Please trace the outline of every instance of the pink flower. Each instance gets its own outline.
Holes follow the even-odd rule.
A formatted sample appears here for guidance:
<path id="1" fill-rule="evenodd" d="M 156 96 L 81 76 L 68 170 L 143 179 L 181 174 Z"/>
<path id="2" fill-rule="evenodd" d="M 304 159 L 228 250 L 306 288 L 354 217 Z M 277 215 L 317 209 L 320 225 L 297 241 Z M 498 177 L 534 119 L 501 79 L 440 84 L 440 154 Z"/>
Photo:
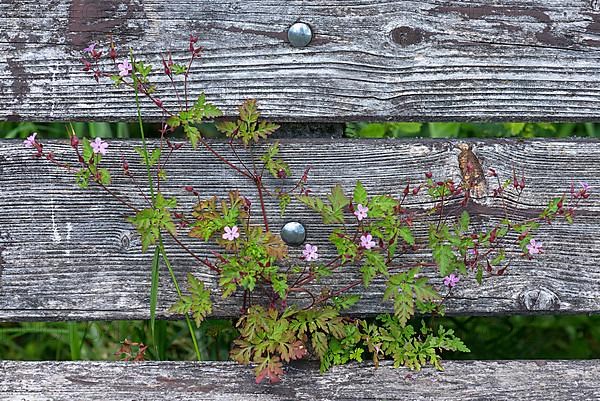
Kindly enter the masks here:
<path id="1" fill-rule="evenodd" d="M 375 247 L 376 243 L 377 242 L 373 241 L 373 238 L 371 234 L 363 234 L 360 238 L 361 242 L 361 246 L 366 249 L 370 249 L 374 247 Z"/>
<path id="2" fill-rule="evenodd" d="M 239 229 L 236 225 L 232 227 L 225 227 L 224 230 L 225 232 L 222 236 L 222 238 L 227 240 L 232 241 L 240 237 L 240 232 L 239 234 Z"/>
<path id="3" fill-rule="evenodd" d="M 303 251 L 303 256 L 305 260 L 309 262 L 317 259 L 319 256 L 317 252 L 318 251 L 318 247 L 307 243 L 304 250 Z"/>
<path id="4" fill-rule="evenodd" d="M 445 277 L 443 281 L 444 285 L 450 288 L 454 287 L 459 281 L 460 280 L 458 276 L 453 273 Z"/>
<path id="5" fill-rule="evenodd" d="M 358 204 L 357 206 L 357 210 L 354 211 L 354 215 L 357 217 L 358 221 L 362 221 L 363 219 L 367 217 L 368 207 L 361 205 L 363 204 Z"/>
<path id="6" fill-rule="evenodd" d="M 581 185 L 583 193 L 584 192 L 588 192 L 590 188 L 590 185 L 586 182 L 580 182 L 579 184 Z"/>
<path id="7" fill-rule="evenodd" d="M 531 239 L 529 244 L 526 246 L 528 250 L 530 255 L 538 254 L 541 253 L 542 249 L 542 242 L 539 242 L 534 239 Z"/>
<path id="8" fill-rule="evenodd" d="M 125 59 L 123 62 L 118 64 L 119 74 L 122 77 L 128 76 L 130 74 L 128 73 L 132 71 L 132 66 L 129 62 L 129 61 Z"/>
<path id="9" fill-rule="evenodd" d="M 92 147 L 93 151 L 93 153 L 97 154 L 99 153 L 103 155 L 106 155 L 106 150 L 108 146 L 108 143 L 103 141 L 99 138 L 97 137 L 94 141 L 90 143 Z"/>
<path id="10" fill-rule="evenodd" d="M 83 51 L 91 54 L 94 50 L 96 45 L 96 43 L 90 43 L 88 47 L 84 48 Z"/>
<path id="11" fill-rule="evenodd" d="M 35 136 L 36 138 L 37 133 L 35 131 L 32 135 L 28 136 L 26 140 L 24 140 L 23 145 L 26 147 L 30 148 L 35 147 L 36 141 Z"/>

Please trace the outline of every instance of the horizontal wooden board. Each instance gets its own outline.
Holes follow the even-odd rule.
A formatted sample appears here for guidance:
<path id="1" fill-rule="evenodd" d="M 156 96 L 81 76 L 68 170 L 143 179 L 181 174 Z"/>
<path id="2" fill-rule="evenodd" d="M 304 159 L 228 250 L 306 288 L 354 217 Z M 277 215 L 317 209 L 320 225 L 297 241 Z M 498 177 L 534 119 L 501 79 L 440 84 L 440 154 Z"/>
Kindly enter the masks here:
<path id="1" fill-rule="evenodd" d="M 32 150 L 23 148 L 19 141 L 0 141 L 0 320 L 43 320 L 140 319 L 149 317 L 150 255 L 140 253 L 140 241 L 133 228 L 125 219 L 132 212 L 98 188 L 82 190 L 75 185 L 73 177 L 44 160 L 32 159 Z M 473 278 L 463 280 L 447 303 L 450 314 L 589 313 L 600 312 L 600 209 L 600 200 L 596 193 L 600 185 L 600 147 L 597 141 L 573 141 L 539 140 L 525 142 L 498 140 L 472 142 L 475 153 L 485 168 L 494 167 L 503 179 L 511 176 L 514 169 L 526 176 L 527 190 L 520 200 L 508 197 L 509 215 L 516 218 L 536 216 L 552 196 L 561 195 L 574 183 L 586 180 L 592 187 L 593 196 L 581 205 L 575 224 L 559 223 L 542 227 L 537 238 L 544 243 L 544 254 L 530 261 L 518 257 L 504 276 L 487 278 L 480 287 Z M 315 194 L 324 194 L 338 182 L 349 192 L 359 178 L 371 194 L 400 194 L 409 179 L 413 184 L 423 180 L 425 171 L 431 171 L 437 179 L 448 177 L 460 181 L 457 142 L 443 141 L 342 140 L 284 139 L 281 143 L 282 158 L 290 162 L 294 176 L 298 179 L 306 165 L 310 165 L 309 186 Z M 222 166 L 213 155 L 204 150 L 194 151 L 186 145 L 172 157 L 168 180 L 162 188 L 165 194 L 179 196 L 181 211 L 190 211 L 195 198 L 182 189 L 186 184 L 197 188 L 201 197 L 224 196 L 229 189 L 236 189 L 253 201 L 254 216 L 258 216 L 258 203 L 252 183 Z M 132 147 L 137 143 L 113 141 L 104 160 L 114 173 L 113 191 L 131 204 L 144 208 L 144 200 L 119 171 L 122 158 L 128 159 L 135 177 L 142 182 L 146 176 Z M 200 265 L 172 242 L 168 245 L 177 277 L 182 280 L 190 270 L 213 290 L 216 316 L 235 316 L 240 312 L 240 295 L 223 300 L 216 291 L 218 277 Z M 287 219 L 303 222 L 309 231 L 307 241 L 319 246 L 323 260 L 333 253 L 326 243 L 332 228 L 318 223 L 318 218 L 304 206 L 293 203 L 284 218 L 280 218 L 275 200 L 266 200 L 272 228 L 277 231 Z M 488 196 L 477 200 L 469 206 L 475 225 L 488 226 L 504 215 L 497 201 Z M 391 304 L 382 303 L 382 282 L 377 282 L 366 291 L 356 288 L 365 296 L 354 313 L 371 314 L 391 310 Z M 162 271 L 159 316 L 169 316 L 167 310 L 176 298 L 167 273 Z M 54 151 L 57 159 L 75 161 L 71 148 L 63 142 L 50 142 L 44 149 Z M 355 269 L 344 269 L 329 285 L 337 289 L 361 277 Z M 184 233 L 179 237 L 200 255 L 212 258 L 210 245 L 187 237 Z M 423 194 L 409 202 L 418 211 L 431 205 Z M 431 257 L 425 249 L 405 259 L 415 261 Z M 224 143 L 215 142 L 213 147 L 229 157 L 234 158 Z M 442 283 L 434 271 L 424 270 L 437 287 Z M 290 248 L 290 255 L 301 257 L 301 248 Z M 241 151 L 240 157 L 251 165 L 250 155 Z M 509 256 L 519 256 L 514 244 L 509 250 Z M 291 186 L 296 179 L 290 178 L 284 183 Z M 426 235 L 423 227 L 416 234 Z"/>
<path id="2" fill-rule="evenodd" d="M 0 399 L 70 400 L 120 400 L 125 399 L 148 400 L 187 400 L 191 399 L 236 401 L 241 400 L 271 401 L 280 400 L 515 400 L 596 400 L 600 398 L 600 363 L 596 360 L 585 361 L 446 361 L 444 372 L 427 369 L 419 372 L 393 368 L 386 362 L 376 370 L 372 365 L 357 366 L 353 364 L 334 368 L 326 374 L 320 374 L 315 365 L 297 364 L 288 367 L 282 382 L 272 385 L 267 384 L 255 385 L 251 368 L 232 363 L 156 362 L 125 363 L 113 362 L 0 362 Z"/>
<path id="3" fill-rule="evenodd" d="M 235 114 L 236 106 L 247 98 L 257 98 L 266 115 L 273 119 L 307 121 L 372 119 L 381 120 L 598 120 L 600 116 L 600 8 L 595 0 L 511 0 L 483 1 L 461 0 L 402 1 L 372 0 L 357 1 L 337 0 L 286 1 L 280 0 L 169 1 L 147 0 L 21 0 L 0 2 L 0 120 L 131 120 L 136 118 L 135 101 L 127 91 L 113 88 L 107 79 L 98 84 L 81 70 L 82 49 L 92 42 L 106 44 L 110 34 L 119 45 L 120 59 L 131 47 L 139 57 L 160 66 L 160 53 L 171 51 L 176 62 L 185 60 L 189 33 L 198 34 L 205 49 L 202 63 L 193 67 L 189 90 L 194 97 L 203 91 L 229 116 Z M 293 48 L 287 41 L 287 29 L 298 20 L 311 26 L 315 37 L 306 48 Z M 165 77 L 153 76 L 160 83 L 157 95 L 170 107 L 176 100 Z M 143 103 L 144 116 L 159 120 L 162 114 L 148 102 Z"/>

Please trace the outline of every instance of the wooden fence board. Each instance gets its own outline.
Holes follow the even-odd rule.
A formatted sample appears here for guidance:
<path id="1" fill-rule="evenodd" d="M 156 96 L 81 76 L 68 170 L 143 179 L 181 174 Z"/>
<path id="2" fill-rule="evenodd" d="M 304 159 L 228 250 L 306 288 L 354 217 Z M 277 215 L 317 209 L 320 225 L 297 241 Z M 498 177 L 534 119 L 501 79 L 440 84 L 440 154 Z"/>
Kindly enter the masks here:
<path id="1" fill-rule="evenodd" d="M 125 399 L 148 400 L 186 400 L 191 399 L 235 401 L 240 400 L 272 401 L 279 400 L 513 400 L 596 400 L 600 398 L 600 364 L 598 360 L 586 361 L 444 361 L 445 371 L 441 372 L 429 368 L 419 372 L 391 368 L 389 363 L 383 363 L 378 370 L 369 365 L 359 367 L 354 364 L 334 368 L 326 374 L 320 374 L 315 365 L 297 364 L 288 367 L 282 383 L 255 385 L 252 369 L 230 362 L 150 362 L 130 363 L 108 362 L 22 362 L 0 361 L 0 399 L 53 400 L 118 400 Z"/>
<path id="2" fill-rule="evenodd" d="M 127 319 L 147 318 L 151 255 L 141 254 L 139 238 L 125 218 L 132 212 L 99 189 L 82 190 L 75 185 L 73 177 L 44 160 L 33 160 L 31 149 L 24 149 L 19 141 L 0 141 L 0 320 Z M 486 169 L 493 166 L 504 179 L 512 176 L 513 168 L 525 174 L 527 186 L 525 193 L 518 201 L 513 196 L 507 199 L 511 217 L 537 216 L 550 197 L 567 192 L 572 182 L 587 181 L 592 187 L 593 196 L 580 208 L 575 224 L 558 223 L 541 229 L 537 238 L 544 243 L 544 254 L 530 262 L 517 257 L 505 276 L 486 279 L 481 287 L 472 279 L 466 280 L 455 290 L 447 310 L 453 314 L 573 313 L 600 313 L 600 237 L 600 203 L 595 192 L 600 186 L 600 148 L 597 141 L 574 141 L 540 140 L 528 142 L 491 140 L 473 142 L 474 150 Z M 283 139 L 280 146 L 283 158 L 289 161 L 297 178 L 310 163 L 309 186 L 315 194 L 324 194 L 339 181 L 348 192 L 353 188 L 356 179 L 360 179 L 371 194 L 382 193 L 400 194 L 409 179 L 414 183 L 424 180 L 424 171 L 432 171 L 435 178 L 451 177 L 460 181 L 456 142 L 422 141 L 359 141 Z M 194 198 L 183 190 L 184 185 L 193 185 L 203 197 L 226 194 L 229 189 L 238 189 L 253 201 L 254 217 L 259 217 L 252 184 L 224 167 L 208 152 L 192 149 L 186 146 L 173 156 L 168 180 L 161 189 L 167 194 L 180 196 L 181 211 L 191 210 Z M 122 156 L 129 160 L 134 175 L 143 182 L 145 176 L 131 142 L 112 141 L 104 161 L 114 173 L 113 190 L 131 203 L 144 208 L 144 200 L 119 172 Z M 293 202 L 284 219 L 280 219 L 276 199 L 267 203 L 273 229 L 278 230 L 287 219 L 302 221 L 307 226 L 308 242 L 318 245 L 323 259 L 332 253 L 326 242 L 332 227 L 323 226 L 311 211 L 302 205 Z M 218 277 L 196 263 L 182 250 L 172 243 L 169 247 L 178 278 L 183 279 L 189 270 L 215 289 Z M 475 223 L 488 226 L 504 215 L 498 201 L 485 196 L 469 206 Z M 391 309 L 391 305 L 381 302 L 382 284 L 377 283 L 366 291 L 355 312 L 369 314 Z M 238 296 L 223 301 L 215 290 L 215 314 L 221 317 L 238 315 L 240 305 Z M 159 310 L 163 317 L 176 295 L 164 271 Z M 58 160 L 74 160 L 70 147 L 63 142 L 49 142 L 44 149 L 54 151 Z M 356 269 L 348 269 L 331 284 L 335 289 L 360 277 Z M 211 247 L 182 235 L 181 239 L 201 255 L 211 257 Z M 429 206 L 427 198 L 420 195 L 409 202 L 410 207 L 419 210 Z M 424 249 L 406 259 L 415 261 L 431 257 Z M 215 148 L 231 157 L 224 142 L 214 142 Z M 301 248 L 290 248 L 291 255 L 301 256 Z M 519 256 L 514 244 L 508 255 Z M 241 153 L 241 157 L 250 163 L 249 155 Z M 293 185 L 295 179 L 289 178 L 285 185 Z M 441 280 L 436 278 L 433 283 L 441 286 Z M 436 273 L 424 270 L 432 278 Z M 422 228 L 417 234 L 426 235 Z"/>
<path id="3" fill-rule="evenodd" d="M 500 0 L 492 2 L 464 0 L 400 1 L 374 0 L 357 1 L 335 0 L 288 1 L 278 0 L 223 1 L 93 0 L 5 0 L 0 3 L 0 119 L 21 120 L 135 120 L 135 101 L 106 81 L 100 85 L 81 71 L 81 50 L 91 42 L 106 43 L 111 33 L 122 50 L 132 48 L 141 57 L 159 65 L 159 52 L 171 50 L 176 61 L 183 61 L 189 33 L 198 33 L 205 52 L 202 64 L 193 68 L 190 87 L 194 97 L 203 91 L 231 117 L 244 99 L 256 97 L 268 117 L 280 120 L 334 121 L 364 119 L 389 120 L 598 120 L 600 116 L 600 8 L 595 0 Z M 310 24 L 316 36 L 307 48 L 292 48 L 287 41 L 287 28 L 297 20 Z M 162 85 L 157 94 L 168 105 L 173 105 L 175 97 L 167 93 L 168 85 Z M 146 117 L 160 120 L 161 116 L 148 101 L 143 107 Z"/>

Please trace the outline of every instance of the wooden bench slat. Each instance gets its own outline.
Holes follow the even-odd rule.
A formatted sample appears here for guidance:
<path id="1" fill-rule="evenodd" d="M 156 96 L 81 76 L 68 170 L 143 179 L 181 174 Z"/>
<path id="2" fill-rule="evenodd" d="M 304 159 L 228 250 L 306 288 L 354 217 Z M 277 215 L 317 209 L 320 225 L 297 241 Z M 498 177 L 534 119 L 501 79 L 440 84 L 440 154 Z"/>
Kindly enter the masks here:
<path id="1" fill-rule="evenodd" d="M 492 5 L 464 0 L 418 2 L 375 0 L 357 2 L 312 0 L 309 4 L 302 2 L 253 0 L 208 2 L 172 1 L 18 0 L 0 4 L 0 120 L 67 120 L 71 119 L 130 120 L 137 118 L 134 100 L 107 82 L 98 85 L 81 71 L 81 50 L 91 42 L 106 43 L 112 33 L 121 49 L 134 48 L 139 57 L 160 65 L 159 52 L 172 50 L 176 61 L 183 61 L 189 32 L 198 33 L 205 48 L 202 65 L 193 68 L 190 87 L 194 96 L 203 90 L 228 115 L 234 115 L 243 98 L 258 98 L 265 115 L 281 120 L 333 121 L 374 119 L 387 120 L 590 120 L 599 118 L 600 66 L 598 48 L 600 44 L 600 11 L 595 1 L 583 0 L 497 0 Z M 287 28 L 299 20 L 311 25 L 316 36 L 307 48 L 292 48 L 287 42 Z M 162 116 L 150 103 L 144 103 L 144 115 L 158 120 Z M 168 105 L 176 100 L 162 88 L 157 94 Z"/>
<path id="2" fill-rule="evenodd" d="M 125 217 L 130 214 L 129 210 L 99 189 L 80 190 L 72 177 L 44 160 L 32 160 L 30 149 L 23 149 L 19 141 L 0 141 L 0 317 L 2 321 L 39 320 L 147 319 L 151 254 L 141 254 L 139 239 Z M 537 237 L 544 243 L 545 254 L 531 261 L 517 259 L 505 276 L 486 279 L 481 287 L 472 279 L 462 281 L 448 304 L 448 313 L 455 314 L 573 313 L 596 313 L 600 312 L 600 217 L 600 202 L 595 192 L 600 186 L 600 148 L 598 141 L 574 141 L 540 140 L 523 143 L 516 141 L 491 140 L 473 142 L 475 154 L 482 160 L 485 169 L 493 166 L 504 179 L 512 176 L 513 168 L 526 176 L 527 187 L 523 198 L 507 200 L 513 217 L 533 217 L 540 212 L 550 197 L 564 193 L 573 182 L 588 181 L 594 194 L 581 208 L 574 224 L 559 223 L 543 227 Z M 377 141 L 299 140 L 282 140 L 281 155 L 291 163 L 295 177 L 299 177 L 306 165 L 310 163 L 309 186 L 316 194 L 323 194 L 339 181 L 349 193 L 358 178 L 371 194 L 382 193 L 400 194 L 408 180 L 419 183 L 425 171 L 432 171 L 436 178 L 450 177 L 460 181 L 455 141 Z M 184 185 L 194 185 L 203 197 L 226 194 L 228 189 L 238 189 L 252 199 L 254 211 L 258 204 L 251 184 L 227 170 L 206 152 L 185 147 L 171 160 L 169 180 L 163 184 L 165 193 L 179 196 L 181 210 L 190 211 L 195 199 L 183 191 Z M 112 141 L 104 161 L 115 172 L 113 190 L 141 208 L 144 200 L 119 173 L 122 156 L 129 160 L 133 172 L 143 184 L 145 175 L 133 150 L 134 142 Z M 308 242 L 318 245 L 323 258 L 332 253 L 326 245 L 331 228 L 318 223 L 314 214 L 302 205 L 292 204 L 285 219 L 280 219 L 276 201 L 266 203 L 276 230 L 288 219 L 305 222 L 308 232 Z M 217 288 L 217 277 L 200 267 L 179 248 L 171 244 L 169 248 L 176 273 L 181 281 L 190 270 L 213 288 Z M 381 302 L 383 288 L 380 281 L 363 293 L 364 299 L 353 312 L 360 314 L 370 314 L 391 310 L 391 305 Z M 502 209 L 488 197 L 477 201 L 470 208 L 474 222 L 488 226 L 503 216 Z M 234 316 L 239 313 L 240 297 L 223 299 L 214 291 L 215 316 Z M 164 317 L 176 297 L 167 273 L 163 271 L 158 314 Z M 70 147 L 62 141 L 45 144 L 60 159 L 74 160 Z M 336 288 L 360 277 L 355 269 L 348 268 L 332 286 Z M 210 247 L 182 235 L 183 240 L 199 253 L 210 257 Z M 419 194 L 410 207 L 417 209 L 426 207 L 427 198 Z M 428 252 L 424 250 L 407 261 L 428 258 Z M 229 151 L 224 143 L 216 142 L 214 147 L 225 154 Z M 301 248 L 291 248 L 292 255 L 301 256 Z M 517 255 L 517 248 L 511 247 L 511 254 Z M 424 272 L 434 278 L 434 271 Z M 248 154 L 242 156 L 249 163 Z"/>
<path id="3" fill-rule="evenodd" d="M 262 401 L 289 400 L 430 400 L 595 400 L 600 398 L 600 360 L 582 361 L 444 361 L 445 372 L 428 369 L 416 372 L 405 369 L 394 369 L 386 362 L 376 370 L 372 365 L 357 366 L 353 364 L 334 368 L 326 374 L 320 374 L 316 365 L 298 364 L 288 367 L 282 383 L 255 385 L 252 369 L 230 362 L 142 362 L 138 363 L 108 362 L 24 362 L 0 361 L 0 398 L 13 399 L 91 400 L 149 399 L 156 400 L 187 400 L 195 397 L 204 400 L 258 400 Z"/>

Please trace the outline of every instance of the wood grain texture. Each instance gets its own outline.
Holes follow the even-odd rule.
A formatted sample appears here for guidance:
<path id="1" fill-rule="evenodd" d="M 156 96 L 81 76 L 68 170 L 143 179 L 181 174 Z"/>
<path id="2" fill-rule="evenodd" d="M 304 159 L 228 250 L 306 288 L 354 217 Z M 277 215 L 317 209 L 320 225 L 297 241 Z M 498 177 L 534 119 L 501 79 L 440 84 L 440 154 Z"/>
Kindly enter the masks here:
<path id="1" fill-rule="evenodd" d="M 274 385 L 255 385 L 251 368 L 232 363 L 156 362 L 129 363 L 107 362 L 0 362 L 0 399 L 55 400 L 121 400 L 125 399 L 146 400 L 187 400 L 191 399 L 236 401 L 247 400 L 265 401 L 286 400 L 532 400 L 596 400 L 600 398 L 600 361 L 446 361 L 444 372 L 428 369 L 418 372 L 393 368 L 386 362 L 377 370 L 371 365 L 357 366 L 353 364 L 334 368 L 326 374 L 319 374 L 316 365 L 298 364 L 288 367 L 282 382 Z"/>
<path id="2" fill-rule="evenodd" d="M 0 119 L 23 120 L 134 120 L 136 113 L 133 97 L 105 81 L 99 85 L 81 71 L 81 50 L 91 42 L 106 43 L 111 33 L 121 49 L 133 48 L 137 55 L 159 67 L 161 52 L 171 50 L 176 61 L 184 60 L 189 32 L 198 33 L 205 48 L 202 64 L 192 68 L 191 93 L 196 97 L 202 90 L 230 117 L 245 98 L 256 98 L 268 117 L 284 121 L 373 119 L 380 120 L 596 120 L 600 118 L 600 11 L 595 0 L 498 0 L 493 2 L 466 0 L 394 1 L 382 0 L 243 1 L 73 0 L 0 1 Z M 310 24 L 316 36 L 306 48 L 292 48 L 287 41 L 287 28 L 297 20 Z M 157 94 L 170 107 L 176 101 L 163 77 L 157 77 L 161 84 Z M 148 118 L 159 119 L 161 114 L 145 101 L 143 111 Z"/>
<path id="3" fill-rule="evenodd" d="M 147 318 L 151 254 L 141 254 L 139 238 L 125 217 L 132 214 L 127 208 L 99 189 L 82 190 L 75 185 L 73 177 L 44 160 L 33 160 L 31 149 L 24 149 L 19 141 L 0 141 L 0 320 L 50 320 L 133 319 Z M 580 207 L 575 225 L 559 223 L 543 227 L 536 237 L 544 243 L 545 254 L 531 261 L 520 259 L 515 245 L 509 246 L 509 256 L 517 256 L 505 276 L 488 278 L 480 287 L 471 279 L 464 279 L 448 302 L 448 312 L 453 314 L 600 313 L 600 237 L 600 201 L 596 194 Z M 420 182 L 425 171 L 432 171 L 435 178 L 451 177 L 460 181 L 457 142 L 411 141 L 298 140 L 284 139 L 281 143 L 282 157 L 290 163 L 295 177 L 299 177 L 307 164 L 312 165 L 308 184 L 315 194 L 324 194 L 338 182 L 349 192 L 359 178 L 371 194 L 380 193 L 401 194 L 407 181 Z M 527 188 L 520 201 L 510 196 L 507 200 L 511 216 L 519 218 L 536 216 L 551 197 L 567 192 L 572 182 L 587 181 L 595 194 L 600 185 L 600 148 L 597 141 L 567 141 L 541 140 L 526 142 L 500 140 L 472 142 L 474 151 L 486 170 L 493 166 L 503 178 L 511 177 L 513 169 L 527 176 Z M 178 196 L 181 211 L 189 211 L 195 199 L 182 189 L 186 184 L 197 188 L 201 197 L 224 196 L 229 189 L 237 189 L 252 200 L 255 219 L 260 217 L 253 184 L 224 168 L 210 153 L 185 146 L 170 160 L 169 179 L 162 188 L 165 194 Z M 134 175 L 143 182 L 145 173 L 138 165 L 139 158 L 132 149 L 135 143 L 112 141 L 105 162 L 115 175 L 111 189 L 132 204 L 144 208 L 144 200 L 119 172 L 122 157 L 129 160 Z M 302 221 L 307 227 L 308 242 L 318 245 L 323 261 L 333 254 L 326 241 L 333 227 L 323 226 L 315 215 L 302 205 L 292 203 L 284 219 L 280 218 L 275 200 L 266 200 L 273 229 L 277 230 L 288 220 Z M 181 281 L 190 270 L 213 290 L 216 316 L 235 316 L 239 312 L 240 300 L 238 296 L 222 300 L 216 289 L 218 278 L 196 263 L 174 244 L 168 244 L 175 272 Z M 474 224 L 487 227 L 504 215 L 497 201 L 486 195 L 469 206 Z M 365 294 L 354 313 L 369 314 L 391 310 L 391 305 L 381 302 L 383 286 L 377 281 Z M 162 271 L 159 316 L 168 316 L 167 310 L 176 298 L 167 273 Z M 348 268 L 327 283 L 335 289 L 361 277 L 356 269 Z M 50 142 L 44 149 L 54 151 L 57 159 L 74 161 L 72 150 L 63 142 Z M 180 238 L 200 255 L 211 257 L 211 246 L 182 234 Z M 426 196 L 420 195 L 410 201 L 410 207 L 418 211 L 429 206 Z M 427 250 L 406 257 L 407 262 L 431 258 Z M 225 144 L 217 142 L 213 145 L 226 156 L 233 157 Z M 436 286 L 442 283 L 434 271 L 424 270 Z M 290 248 L 290 255 L 301 257 L 301 248 Z M 240 156 L 250 164 L 250 156 L 241 152 Z M 426 235 L 423 223 L 416 235 Z M 296 179 L 290 178 L 284 184 L 292 186 Z M 494 186 L 488 182 L 488 195 Z"/>

